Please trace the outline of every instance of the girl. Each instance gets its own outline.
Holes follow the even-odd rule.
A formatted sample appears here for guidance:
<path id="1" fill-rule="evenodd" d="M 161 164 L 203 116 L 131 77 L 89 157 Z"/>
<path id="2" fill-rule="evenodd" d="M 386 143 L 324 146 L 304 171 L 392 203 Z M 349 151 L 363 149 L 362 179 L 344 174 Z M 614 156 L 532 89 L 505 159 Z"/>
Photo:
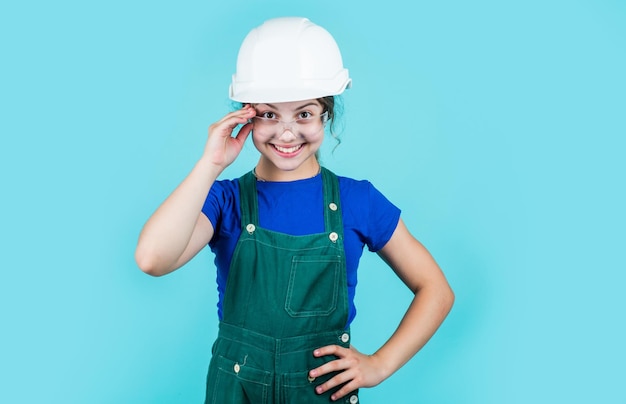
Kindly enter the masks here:
<path id="1" fill-rule="evenodd" d="M 189 175 L 152 215 L 141 232 L 136 251 L 136 262 L 145 273 L 160 277 L 182 266 L 208 244 L 216 257 L 220 327 L 208 373 L 206 403 L 317 403 L 341 400 L 346 403 L 358 403 L 358 388 L 376 386 L 400 368 L 427 342 L 448 314 L 454 298 L 446 279 L 429 253 L 409 232 L 400 218 L 400 211 L 369 183 L 338 176 L 320 166 L 317 156 L 328 123 L 331 128 L 335 118 L 335 98 L 352 84 L 336 44 L 329 32 L 303 18 L 280 18 L 267 21 L 249 33 L 240 49 L 229 97 L 243 106 L 210 126 L 204 152 Z M 359 352 L 351 345 L 350 324 L 356 313 L 353 302 L 358 262 L 365 245 L 380 256 L 416 295 L 397 329 L 384 345 L 370 356 Z M 226 167 L 236 160 L 249 134 L 261 157 L 253 170 L 236 180 L 216 180 Z M 233 138 L 236 126 L 243 125 Z"/>

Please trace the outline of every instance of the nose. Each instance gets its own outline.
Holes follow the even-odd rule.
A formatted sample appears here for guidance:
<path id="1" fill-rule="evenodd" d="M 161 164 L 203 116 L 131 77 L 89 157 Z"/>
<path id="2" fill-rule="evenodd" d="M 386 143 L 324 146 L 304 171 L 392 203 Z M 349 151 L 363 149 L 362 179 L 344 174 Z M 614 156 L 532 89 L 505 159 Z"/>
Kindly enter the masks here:
<path id="1" fill-rule="evenodd" d="M 291 129 L 292 128 L 284 128 L 282 132 L 279 137 L 280 140 L 285 141 L 291 141 L 296 139 L 296 135 L 294 133 Z"/>

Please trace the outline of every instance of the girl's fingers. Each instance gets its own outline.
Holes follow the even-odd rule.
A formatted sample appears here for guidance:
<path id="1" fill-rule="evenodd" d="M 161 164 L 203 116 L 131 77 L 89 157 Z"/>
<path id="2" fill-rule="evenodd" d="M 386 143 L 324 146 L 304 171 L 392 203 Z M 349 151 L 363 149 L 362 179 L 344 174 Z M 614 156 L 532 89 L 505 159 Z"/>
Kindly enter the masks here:
<path id="1" fill-rule="evenodd" d="M 248 104 L 245 105 L 245 106 L 238 110 L 231 112 L 227 114 L 219 121 L 218 120 L 218 124 L 229 120 L 230 119 L 238 117 L 245 117 L 245 119 L 248 119 L 252 117 L 256 112 L 253 107 L 252 107 Z"/>
<path id="2" fill-rule="evenodd" d="M 208 132 L 208 138 L 205 145 L 204 154 L 214 164 L 222 167 L 226 167 L 234 161 L 243 147 L 245 141 L 251 132 L 253 125 L 247 122 L 257 113 L 249 104 L 238 110 L 230 113 L 226 115 L 220 120 L 210 125 Z M 234 137 L 233 132 L 238 125 L 242 125 Z"/>
<path id="3" fill-rule="evenodd" d="M 316 349 L 314 352 L 314 356 L 319 357 L 323 356 L 332 355 L 340 356 L 350 349 L 344 348 L 338 345 L 329 345 Z"/>
<path id="4" fill-rule="evenodd" d="M 232 134 L 232 130 L 239 125 L 244 125 L 248 123 L 248 120 L 252 118 L 256 114 L 255 110 L 251 107 L 246 107 L 244 108 L 230 113 L 225 116 L 219 121 L 212 125 L 214 129 L 226 135 L 226 134 L 230 136 Z"/>
<path id="5" fill-rule="evenodd" d="M 342 386 L 338 391 L 337 391 L 331 395 L 331 400 L 335 401 L 344 397 L 350 393 L 353 392 L 359 388 L 359 385 L 353 381 L 354 380 Z"/>
<path id="6" fill-rule="evenodd" d="M 252 130 L 253 125 L 249 123 L 246 123 L 238 132 L 235 138 L 239 143 L 243 144 L 249 135 Z"/>
<path id="7" fill-rule="evenodd" d="M 314 356 L 319 357 L 332 355 L 339 358 L 331 361 L 330 361 L 321 366 L 310 371 L 310 376 L 315 377 L 345 369 L 349 366 L 342 359 L 346 357 L 349 352 L 349 349 L 341 347 L 337 345 L 330 345 L 314 350 Z"/>

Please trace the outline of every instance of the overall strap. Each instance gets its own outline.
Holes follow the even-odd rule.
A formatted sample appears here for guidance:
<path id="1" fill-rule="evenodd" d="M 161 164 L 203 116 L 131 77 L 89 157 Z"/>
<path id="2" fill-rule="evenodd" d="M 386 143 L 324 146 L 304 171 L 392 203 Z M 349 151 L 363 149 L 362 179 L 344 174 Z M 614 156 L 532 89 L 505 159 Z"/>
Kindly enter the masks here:
<path id="1" fill-rule="evenodd" d="M 258 227 L 259 226 L 257 193 L 256 184 L 256 178 L 252 170 L 238 179 L 239 185 L 241 219 L 242 226 L 253 224 Z"/>
<path id="2" fill-rule="evenodd" d="M 338 233 L 341 238 L 343 238 L 343 224 L 341 212 L 341 205 L 338 178 L 333 172 L 323 167 L 321 169 L 323 184 L 324 206 L 324 211 L 325 231 Z"/>

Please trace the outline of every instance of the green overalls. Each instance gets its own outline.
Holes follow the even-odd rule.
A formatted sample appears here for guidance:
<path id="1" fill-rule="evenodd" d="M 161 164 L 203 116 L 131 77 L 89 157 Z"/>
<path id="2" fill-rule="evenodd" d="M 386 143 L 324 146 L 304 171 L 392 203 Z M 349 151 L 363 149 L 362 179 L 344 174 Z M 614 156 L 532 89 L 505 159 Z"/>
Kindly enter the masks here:
<path id="1" fill-rule="evenodd" d="M 233 254 L 223 304 L 223 315 L 208 372 L 206 404 L 328 403 L 333 390 L 320 395 L 316 394 L 314 388 L 332 377 L 334 373 L 315 379 L 308 376 L 310 370 L 336 358 L 332 355 L 316 359 L 313 354 L 314 349 L 334 344 L 349 348 L 350 332 L 345 329 L 348 313 L 346 269 L 343 241 L 343 228 L 337 177 L 327 169 L 322 168 L 325 232 L 311 235 L 295 236 L 263 229 L 259 225 L 256 179 L 251 172 L 239 179 L 242 221 L 242 232 Z M 353 404 L 359 402 L 356 390 L 337 402 Z"/>

